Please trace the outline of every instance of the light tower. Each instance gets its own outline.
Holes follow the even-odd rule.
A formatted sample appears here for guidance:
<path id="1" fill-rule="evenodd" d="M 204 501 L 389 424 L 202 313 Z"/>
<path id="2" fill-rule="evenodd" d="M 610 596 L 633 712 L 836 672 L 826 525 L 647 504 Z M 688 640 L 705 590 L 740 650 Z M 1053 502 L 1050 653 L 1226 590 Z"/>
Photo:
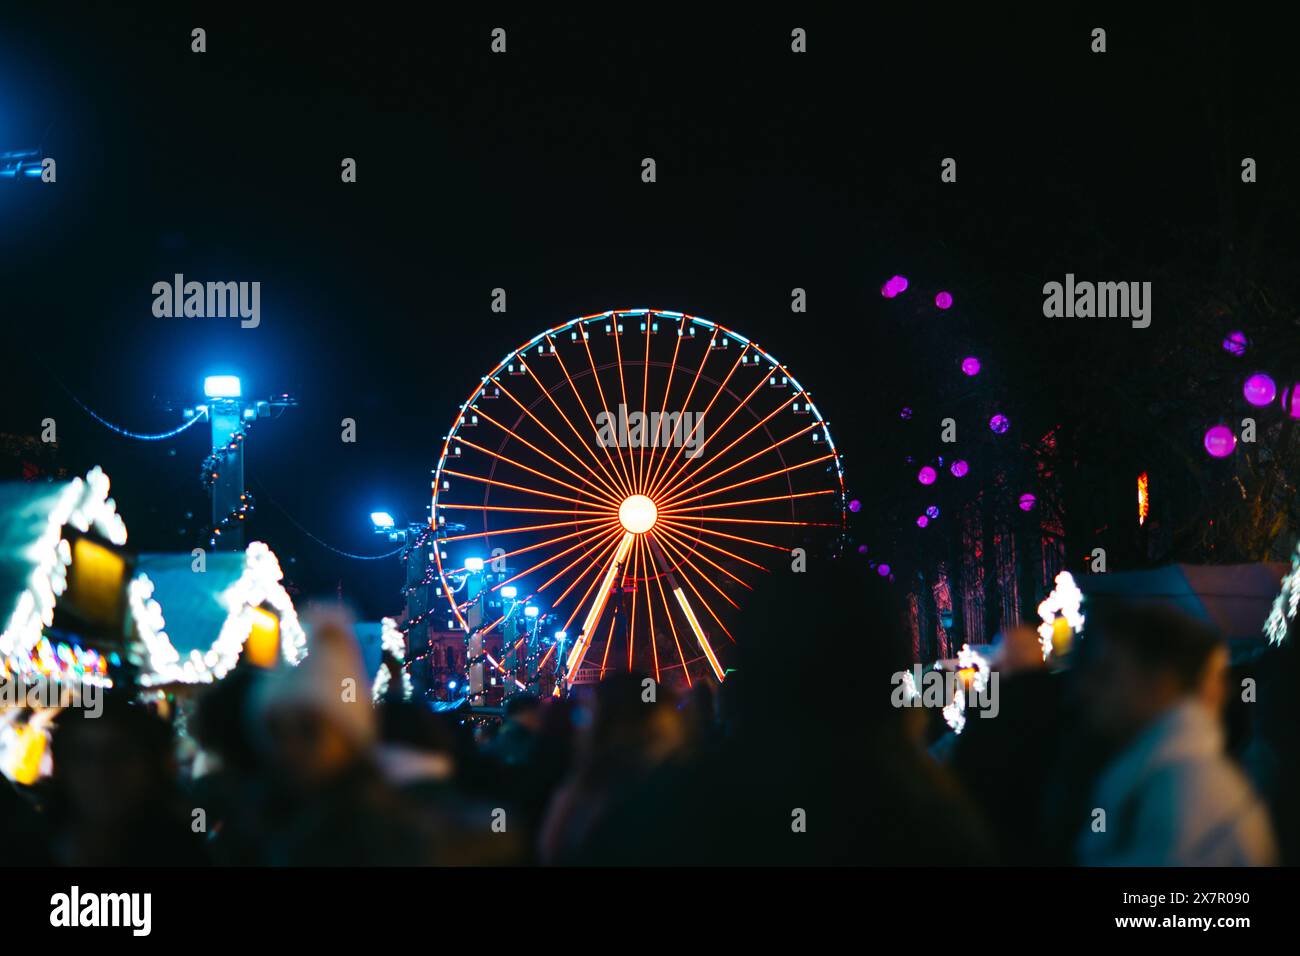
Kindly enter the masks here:
<path id="1" fill-rule="evenodd" d="M 243 448 L 248 428 L 254 420 L 271 417 L 272 409 L 297 405 L 289 395 L 279 395 L 267 401 L 243 401 L 240 378 L 233 375 L 212 375 L 204 378 L 204 394 L 208 403 L 183 410 L 186 419 L 205 414 L 211 424 L 211 451 L 203 463 L 202 478 L 211 495 L 212 517 L 209 546 L 217 550 L 241 550 L 244 545 L 243 521 L 253 508 L 253 499 L 245 487 Z"/>

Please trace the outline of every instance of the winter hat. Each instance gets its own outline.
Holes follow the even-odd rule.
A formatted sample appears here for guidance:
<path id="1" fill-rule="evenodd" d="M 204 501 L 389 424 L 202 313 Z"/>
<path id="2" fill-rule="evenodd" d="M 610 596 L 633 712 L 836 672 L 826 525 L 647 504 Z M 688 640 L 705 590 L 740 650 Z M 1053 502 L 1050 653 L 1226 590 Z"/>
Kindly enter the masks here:
<path id="1" fill-rule="evenodd" d="M 310 606 L 301 617 L 308 637 L 306 659 L 296 666 L 281 666 L 262 675 L 263 679 L 253 695 L 252 717 L 263 735 L 268 717 L 275 713 L 297 709 L 310 711 L 341 731 L 360 747 L 369 747 L 377 738 L 377 720 L 370 697 L 363 659 L 354 631 L 354 622 L 348 611 L 333 605 Z"/>

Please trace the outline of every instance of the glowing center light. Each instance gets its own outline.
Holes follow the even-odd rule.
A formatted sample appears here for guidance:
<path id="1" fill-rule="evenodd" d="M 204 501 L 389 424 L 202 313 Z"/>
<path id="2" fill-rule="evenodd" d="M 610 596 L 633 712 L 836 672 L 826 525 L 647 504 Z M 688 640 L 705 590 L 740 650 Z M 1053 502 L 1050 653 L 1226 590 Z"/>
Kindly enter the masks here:
<path id="1" fill-rule="evenodd" d="M 638 494 L 627 497 L 621 504 L 619 510 L 619 520 L 625 530 L 632 534 L 642 534 L 652 529 L 657 521 L 657 509 L 653 501 L 645 495 Z"/>

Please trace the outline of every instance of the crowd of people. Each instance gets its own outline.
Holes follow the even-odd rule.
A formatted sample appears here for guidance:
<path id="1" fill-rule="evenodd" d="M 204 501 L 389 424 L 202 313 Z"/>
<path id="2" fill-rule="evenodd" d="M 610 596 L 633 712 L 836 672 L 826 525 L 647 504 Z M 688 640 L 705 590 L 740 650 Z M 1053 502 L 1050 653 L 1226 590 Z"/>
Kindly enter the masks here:
<path id="1" fill-rule="evenodd" d="M 56 722 L 51 776 L 25 788 L 0 778 L 0 832 L 11 863 L 59 865 L 979 865 L 1266 865 L 1297 862 L 1296 633 L 1241 674 L 1214 633 L 1170 610 L 1139 605 L 1096 609 L 1066 668 L 1046 668 L 1018 630 L 1006 634 L 994 659 L 1000 697 L 996 719 L 972 718 L 955 740 L 933 710 L 893 706 L 890 679 L 913 666 L 912 642 L 891 588 L 857 563 L 837 562 L 815 574 L 792 574 L 759 590 L 735 628 L 737 668 L 720 687 L 700 681 L 682 692 L 638 674 L 617 673 L 572 700 L 513 696 L 499 722 L 443 712 L 393 693 L 374 705 L 351 624 L 337 608 L 307 614 L 312 648 L 304 664 L 268 671 L 239 667 L 185 709 L 167 715 L 131 699 L 109 695 L 100 714 L 68 709 Z"/>

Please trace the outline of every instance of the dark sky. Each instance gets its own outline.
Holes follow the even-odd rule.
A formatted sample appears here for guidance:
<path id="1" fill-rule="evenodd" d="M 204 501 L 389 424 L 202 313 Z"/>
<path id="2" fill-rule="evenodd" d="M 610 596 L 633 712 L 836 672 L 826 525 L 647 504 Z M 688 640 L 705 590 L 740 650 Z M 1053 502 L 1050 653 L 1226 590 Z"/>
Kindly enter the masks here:
<path id="1" fill-rule="evenodd" d="M 614 307 L 658 306 L 713 318 L 759 340 L 808 383 L 833 425 L 855 490 L 868 501 L 894 493 L 897 407 L 917 398 L 967 345 L 995 354 L 1052 354 L 1067 377 L 1087 377 L 1066 330 L 1041 318 L 1041 283 L 1069 272 L 1136 281 L 1170 259 L 1192 265 L 1201 254 L 1189 238 L 1216 221 L 1216 189 L 1231 182 L 1243 154 L 1260 158 L 1266 203 L 1295 176 L 1295 87 L 1280 28 L 1188 13 L 1162 23 L 1086 8 L 1060 13 L 808 15 L 801 5 L 716 16 L 635 6 L 599 14 L 350 18 L 324 9 L 278 21 L 271 14 L 79 13 L 62 5 L 55 16 L 23 11 L 0 38 L 0 150 L 41 145 L 58 163 L 58 184 L 0 188 L 0 314 L 9 351 L 0 420 L 5 430 L 34 433 L 46 415 L 59 421 L 60 463 L 73 471 L 104 465 L 139 548 L 189 547 L 206 505 L 196 474 L 205 450 L 201 429 L 159 446 L 126 441 L 93 424 L 52 380 L 53 375 L 104 416 L 141 431 L 174 425 L 158 399 L 192 400 L 203 373 L 236 370 L 249 394 L 291 391 L 302 405 L 250 434 L 247 466 L 253 480 L 316 534 L 350 551 L 378 552 L 365 516 L 378 507 L 423 517 L 437 445 L 470 387 L 512 347 L 569 317 Z M 360 567 L 317 548 L 263 501 L 252 532 L 272 543 L 303 590 L 331 590 L 340 578 L 370 614 L 397 609 L 396 563 Z M 244 331 L 233 320 L 154 318 L 150 286 L 179 272 L 193 278 L 261 281 L 262 326 Z M 916 307 L 883 302 L 877 289 L 895 271 L 913 278 Z M 938 288 L 952 288 L 959 306 L 941 317 L 921 306 Z M 1110 52 L 1089 54 L 1091 27 L 1108 28 Z M 790 289 L 808 289 L 808 315 L 790 315 Z M 358 184 L 339 183 L 341 157 L 359 160 Z M 939 160 L 958 158 L 958 184 L 939 183 Z M 508 54 L 489 54 L 492 27 L 508 29 Z M 793 26 L 808 29 L 809 54 L 789 52 Z M 191 27 L 208 29 L 208 53 L 189 52 Z M 357 419 L 359 442 L 339 442 L 339 420 Z M 489 311 L 492 288 L 507 289 L 508 313 Z M 644 156 L 658 161 L 658 183 L 639 181 Z M 1160 348 L 1160 326 L 1141 347 Z"/>

